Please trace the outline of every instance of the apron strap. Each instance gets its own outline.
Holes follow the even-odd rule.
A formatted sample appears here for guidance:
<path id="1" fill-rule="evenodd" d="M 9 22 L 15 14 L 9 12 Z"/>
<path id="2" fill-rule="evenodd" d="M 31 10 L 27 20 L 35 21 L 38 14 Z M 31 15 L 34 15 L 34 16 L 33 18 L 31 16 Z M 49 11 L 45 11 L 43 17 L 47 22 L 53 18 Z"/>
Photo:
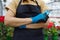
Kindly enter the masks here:
<path id="1" fill-rule="evenodd" d="M 36 3 L 39 9 L 40 9 L 40 7 L 37 1 L 35 0 Z"/>
<path id="2" fill-rule="evenodd" d="M 17 5 L 20 5 L 22 1 L 23 0 L 19 0 L 19 4 Z"/>

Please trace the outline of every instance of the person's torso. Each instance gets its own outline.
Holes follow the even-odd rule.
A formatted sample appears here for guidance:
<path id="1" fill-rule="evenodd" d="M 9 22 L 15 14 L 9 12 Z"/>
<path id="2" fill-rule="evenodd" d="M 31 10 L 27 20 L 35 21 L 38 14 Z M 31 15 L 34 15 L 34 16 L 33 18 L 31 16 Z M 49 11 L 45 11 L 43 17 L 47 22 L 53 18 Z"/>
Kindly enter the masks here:
<path id="1" fill-rule="evenodd" d="M 37 1 L 35 5 L 31 4 L 22 4 L 21 1 L 20 1 L 16 10 L 16 16 L 14 17 L 21 18 L 30 18 L 35 16 L 41 13 L 41 8 L 38 4 Z M 26 27 L 30 28 L 30 26 L 33 28 L 37 26 L 37 28 L 41 28 L 40 21 L 36 22 L 38 23 L 26 25 Z"/>
<path id="2" fill-rule="evenodd" d="M 30 29 L 32 28 L 26 29 L 28 28 L 23 29 L 18 27 L 16 27 L 14 31 L 14 38 L 13 36 L 14 40 L 43 40 L 43 33 L 42 30 L 44 29 L 40 28 L 35 30 L 36 29 Z M 19 18 L 28 18 L 26 17 L 30 18 L 28 17 L 33 17 L 39 14 L 40 12 L 41 14 L 41 8 L 39 6 L 35 5 L 23 5 L 19 4 L 16 11 L 16 17 Z"/>
<path id="3" fill-rule="evenodd" d="M 41 7 L 36 3 L 38 5 L 28 4 L 22 5 L 21 2 L 20 2 L 16 10 L 16 17 L 21 18 L 26 18 L 33 17 L 41 13 Z"/>

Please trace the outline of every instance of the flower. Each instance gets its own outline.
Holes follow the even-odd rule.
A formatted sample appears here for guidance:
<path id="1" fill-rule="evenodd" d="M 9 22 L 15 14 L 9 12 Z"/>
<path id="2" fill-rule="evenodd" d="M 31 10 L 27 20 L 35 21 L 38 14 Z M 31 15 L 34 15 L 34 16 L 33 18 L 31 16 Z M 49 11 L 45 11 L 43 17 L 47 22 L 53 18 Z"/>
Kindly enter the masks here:
<path id="1" fill-rule="evenodd" d="M 54 24 L 55 23 L 51 22 L 48 24 L 48 29 L 52 27 Z"/>
<path id="2" fill-rule="evenodd" d="M 57 29 L 60 30 L 60 26 L 56 26 Z"/>
<path id="3" fill-rule="evenodd" d="M 0 22 L 4 22 L 4 16 L 0 16 Z"/>

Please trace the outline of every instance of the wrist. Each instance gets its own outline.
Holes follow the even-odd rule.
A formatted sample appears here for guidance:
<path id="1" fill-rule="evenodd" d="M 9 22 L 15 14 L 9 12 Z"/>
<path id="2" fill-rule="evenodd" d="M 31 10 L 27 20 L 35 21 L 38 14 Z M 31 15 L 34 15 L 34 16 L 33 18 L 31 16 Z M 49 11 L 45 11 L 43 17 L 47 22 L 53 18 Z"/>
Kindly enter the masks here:
<path id="1" fill-rule="evenodd" d="M 26 21 L 30 23 L 32 22 L 32 19 L 30 18 L 25 18 Z"/>

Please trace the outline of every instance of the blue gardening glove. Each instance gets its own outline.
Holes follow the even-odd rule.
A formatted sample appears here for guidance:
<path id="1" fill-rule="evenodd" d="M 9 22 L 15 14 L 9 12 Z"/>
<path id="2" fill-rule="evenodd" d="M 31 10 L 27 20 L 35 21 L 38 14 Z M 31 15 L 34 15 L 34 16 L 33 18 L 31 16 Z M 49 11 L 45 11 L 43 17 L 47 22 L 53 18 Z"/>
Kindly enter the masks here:
<path id="1" fill-rule="evenodd" d="M 49 11 L 46 11 L 34 17 L 32 17 L 32 23 L 35 23 L 39 21 L 44 22 L 50 17 L 48 17 Z"/>
<path id="2" fill-rule="evenodd" d="M 36 23 L 41 22 L 46 22 L 48 20 L 49 16 L 48 16 L 50 12 L 50 11 L 47 10 L 42 13 L 47 17 L 45 18 L 40 20 Z"/>
<path id="3" fill-rule="evenodd" d="M 35 23 L 42 19 L 45 19 L 47 17 L 43 14 L 40 14 L 34 17 L 32 17 L 32 23 Z"/>
<path id="4" fill-rule="evenodd" d="M 46 22 L 48 20 L 49 16 L 47 15 L 45 16 L 47 17 L 38 21 L 37 22 L 37 23 L 42 22 Z"/>

